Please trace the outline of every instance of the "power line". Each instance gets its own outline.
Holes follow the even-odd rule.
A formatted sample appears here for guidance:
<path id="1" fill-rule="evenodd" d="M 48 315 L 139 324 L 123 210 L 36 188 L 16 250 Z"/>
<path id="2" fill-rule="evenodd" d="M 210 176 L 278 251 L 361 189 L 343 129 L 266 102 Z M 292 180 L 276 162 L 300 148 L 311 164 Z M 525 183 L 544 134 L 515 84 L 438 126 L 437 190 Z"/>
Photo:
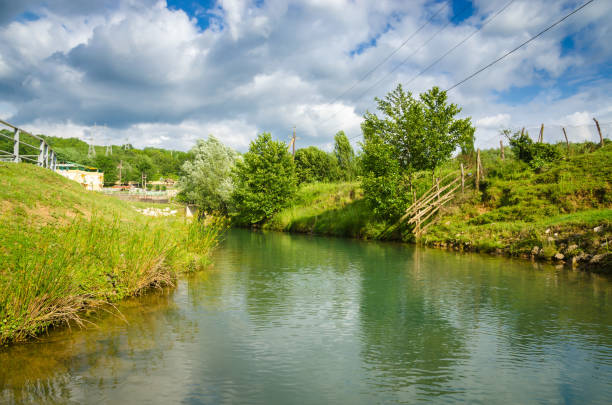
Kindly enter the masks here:
<path id="1" fill-rule="evenodd" d="M 577 8 L 540 32 L 502 56 L 470 75 L 452 86 L 445 90 L 447 92 L 455 88 L 476 76 L 477 75 L 505 58 L 524 46 L 536 39 L 571 16 L 593 2 L 595 0 L 589 0 L 581 6 Z"/>
<path id="2" fill-rule="evenodd" d="M 575 9 L 540 32 L 513 49 L 477 71 L 444 91 L 447 92 L 464 83 L 508 56 L 529 43 L 536 39 L 568 18 L 593 2 L 595 0 L 589 0 L 581 6 Z M 489 22 L 498 15 L 514 1 L 513 0 L 505 6 L 497 13 L 493 17 Z M 470 38 L 468 37 L 461 42 L 444 55 L 442 58 L 468 39 Z M 353 139 L 361 135 L 357 135 L 348 139 Z M 425 69 L 430 69 L 431 65 Z M 434 64 L 441 59 L 440 57 Z M 474 33 L 470 35 L 476 34 Z"/>
<path id="3" fill-rule="evenodd" d="M 439 34 L 446 29 L 449 24 L 455 19 L 451 19 L 435 33 L 417 49 L 410 54 L 398 64 L 384 76 L 366 89 L 366 90 L 359 95 L 353 100 L 358 100 L 365 95 L 371 90 L 385 80 L 392 74 L 400 67 L 405 64 L 408 60 L 416 54 L 428 44 Z M 472 3 L 468 3 L 455 17 L 460 16 Z"/>
<path id="4" fill-rule="evenodd" d="M 431 23 L 436 16 L 443 10 L 445 5 L 449 1 L 445 1 L 439 9 L 424 23 L 404 41 L 380 62 L 354 83 L 347 89 L 339 95 L 332 100 L 331 104 L 335 103 L 338 100 L 349 92 L 386 62 L 387 61 L 402 48 L 416 35 L 424 28 Z"/>
<path id="5" fill-rule="evenodd" d="M 508 8 L 515 0 L 511 0 L 503 7 L 496 13 L 490 18 L 488 19 L 476 30 L 459 42 L 445 53 L 408 81 L 405 85 L 408 85 L 438 63 L 447 56 L 481 30 L 492 21 L 500 14 Z"/>
<path id="6" fill-rule="evenodd" d="M 360 99 L 372 89 L 384 80 L 394 72 L 401 66 L 410 58 L 416 54 L 421 50 L 438 35 L 452 22 L 470 7 L 471 3 L 467 3 L 460 11 L 429 38 L 418 48 L 412 52 L 401 62 L 397 65 L 382 78 L 369 87 L 363 92 L 353 100 L 355 101 Z M 321 122 L 320 124 L 323 124 L 329 121 L 339 113 L 336 112 Z M 350 90 L 363 80 L 360 80 L 353 85 L 349 90 Z M 340 97 L 334 99 L 331 104 L 333 104 Z M 420 29 L 429 23 L 427 23 L 417 30 L 417 33 Z M 377 67 L 381 65 L 383 63 L 379 63 Z M 391 55 L 382 62 L 387 60 Z M 345 91 L 342 95 L 346 94 Z M 411 37 L 415 35 L 413 34 Z"/>

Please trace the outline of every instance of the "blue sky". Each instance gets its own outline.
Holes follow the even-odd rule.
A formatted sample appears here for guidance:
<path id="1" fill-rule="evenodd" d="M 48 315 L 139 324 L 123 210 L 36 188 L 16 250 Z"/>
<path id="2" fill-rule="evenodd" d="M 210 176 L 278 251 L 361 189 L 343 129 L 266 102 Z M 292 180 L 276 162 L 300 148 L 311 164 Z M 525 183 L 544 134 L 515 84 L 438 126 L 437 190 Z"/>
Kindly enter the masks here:
<path id="1" fill-rule="evenodd" d="M 511 0 L 374 0 L 100 0 L 95 2 L 12 0 L 0 4 L 0 117 L 32 131 L 62 136 L 88 137 L 94 130 L 94 123 L 108 125 L 94 134 L 99 143 L 122 143 L 127 137 L 137 146 L 158 146 L 187 150 L 200 138 L 212 133 L 233 147 L 244 151 L 259 132 L 270 131 L 277 139 L 286 139 L 295 124 L 300 138 L 298 146 L 314 145 L 329 149 L 336 131 L 343 130 L 358 143 L 363 112 L 375 109 L 374 97 L 383 95 L 411 78 L 501 10 Z M 471 117 L 477 128 L 477 145 L 484 147 L 498 144 L 500 130 L 544 123 L 548 127 L 590 125 L 594 116 L 605 124 L 612 121 L 612 1 L 596 0 L 582 11 L 490 69 L 449 93 L 449 99 L 463 108 L 462 115 Z M 407 87 L 417 94 L 437 85 L 445 89 L 500 56 L 583 3 L 575 0 L 515 0 L 475 35 Z M 573 136 L 587 138 L 594 133 L 576 129 Z"/>

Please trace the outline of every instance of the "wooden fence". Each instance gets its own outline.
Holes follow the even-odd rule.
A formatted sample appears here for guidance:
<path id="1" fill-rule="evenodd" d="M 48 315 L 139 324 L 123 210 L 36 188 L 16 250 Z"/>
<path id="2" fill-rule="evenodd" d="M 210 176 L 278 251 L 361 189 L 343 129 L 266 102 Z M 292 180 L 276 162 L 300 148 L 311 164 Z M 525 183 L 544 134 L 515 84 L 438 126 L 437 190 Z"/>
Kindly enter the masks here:
<path id="1" fill-rule="evenodd" d="M 446 204 L 454 199 L 459 193 L 464 194 L 466 189 L 473 185 L 476 190 L 479 190 L 480 181 L 484 179 L 484 171 L 481 163 L 480 154 L 480 150 L 477 151 L 476 171 L 473 184 L 472 181 L 466 182 L 466 168 L 461 164 L 459 171 L 450 173 L 441 179 L 436 177 L 433 186 L 417 199 L 412 204 L 398 222 L 398 225 L 405 222 L 409 225 L 412 225 L 412 232 L 417 237 L 423 234 L 441 215 L 441 208 Z"/>

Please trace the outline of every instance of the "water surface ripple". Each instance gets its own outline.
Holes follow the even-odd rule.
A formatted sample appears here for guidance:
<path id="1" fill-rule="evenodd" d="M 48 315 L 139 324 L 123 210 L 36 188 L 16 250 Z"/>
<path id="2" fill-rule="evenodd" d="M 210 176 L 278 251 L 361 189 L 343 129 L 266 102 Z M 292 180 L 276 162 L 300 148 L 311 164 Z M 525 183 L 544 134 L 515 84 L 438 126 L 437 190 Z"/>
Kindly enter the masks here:
<path id="1" fill-rule="evenodd" d="M 612 404 L 612 282 L 599 276 L 499 258 L 415 248 L 410 246 L 271 233 L 263 234 L 232 229 L 217 252 L 213 270 L 182 279 L 176 288 L 120 303 L 122 317 L 102 313 L 96 321 L 99 326 L 85 330 L 58 330 L 35 342 L 0 349 L 0 403 L 162 403 L 215 404 L 326 404 L 427 403 L 536 404 L 543 403 Z"/>

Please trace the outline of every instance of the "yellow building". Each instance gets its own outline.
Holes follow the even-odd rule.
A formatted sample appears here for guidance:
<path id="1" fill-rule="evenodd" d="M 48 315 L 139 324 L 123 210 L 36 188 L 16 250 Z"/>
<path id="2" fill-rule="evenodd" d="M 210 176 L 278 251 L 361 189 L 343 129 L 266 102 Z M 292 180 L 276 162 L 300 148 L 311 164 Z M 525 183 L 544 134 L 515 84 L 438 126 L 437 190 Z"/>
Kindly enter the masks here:
<path id="1" fill-rule="evenodd" d="M 56 170 L 57 173 L 80 184 L 88 190 L 97 191 L 101 191 L 104 184 L 104 172 L 99 172 L 97 168 L 83 166 L 77 164 L 70 163 L 66 164 L 58 164 Z"/>

